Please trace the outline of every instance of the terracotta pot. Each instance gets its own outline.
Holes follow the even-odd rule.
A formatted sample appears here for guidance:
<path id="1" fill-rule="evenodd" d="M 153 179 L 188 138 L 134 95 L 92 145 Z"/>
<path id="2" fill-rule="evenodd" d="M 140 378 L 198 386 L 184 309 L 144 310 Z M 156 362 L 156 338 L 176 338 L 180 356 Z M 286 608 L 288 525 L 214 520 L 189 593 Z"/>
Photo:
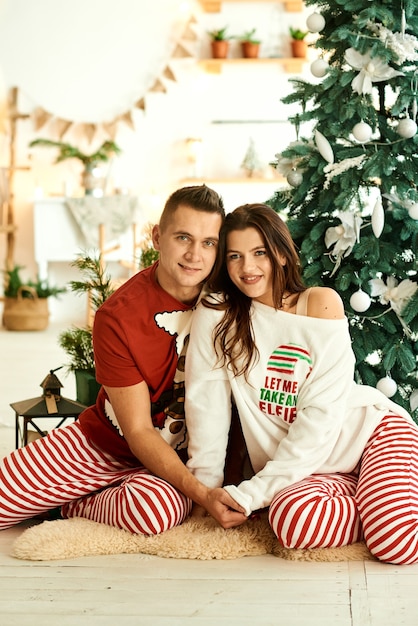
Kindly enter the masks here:
<path id="1" fill-rule="evenodd" d="M 260 44 L 246 41 L 242 41 L 241 44 L 242 54 L 244 58 L 258 58 L 259 54 Z"/>
<path id="2" fill-rule="evenodd" d="M 223 59 L 227 58 L 229 50 L 229 46 L 230 44 L 228 40 L 212 40 L 211 43 L 212 57 L 218 59 Z"/>
<path id="3" fill-rule="evenodd" d="M 307 43 L 303 40 L 292 40 L 291 43 L 292 55 L 296 58 L 306 58 L 307 54 Z"/>

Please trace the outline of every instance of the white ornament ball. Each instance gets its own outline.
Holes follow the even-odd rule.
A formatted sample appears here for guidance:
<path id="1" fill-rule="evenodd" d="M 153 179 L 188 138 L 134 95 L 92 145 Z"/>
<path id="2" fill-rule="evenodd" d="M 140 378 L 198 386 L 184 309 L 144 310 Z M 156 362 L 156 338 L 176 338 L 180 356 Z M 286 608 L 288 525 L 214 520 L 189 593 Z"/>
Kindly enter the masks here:
<path id="1" fill-rule="evenodd" d="M 408 208 L 408 213 L 411 218 L 415 220 L 418 220 L 418 203 L 412 203 Z"/>
<path id="2" fill-rule="evenodd" d="M 354 311 L 359 312 L 364 312 L 369 308 L 371 303 L 371 299 L 369 295 L 360 288 L 357 292 L 353 293 L 350 299 L 350 305 Z"/>
<path id="3" fill-rule="evenodd" d="M 329 67 L 328 63 L 323 59 L 319 58 L 312 62 L 312 63 L 310 67 L 311 72 L 315 77 L 320 78 L 324 77 Z"/>
<path id="4" fill-rule="evenodd" d="M 314 12 L 307 18 L 306 23 L 308 30 L 313 33 L 320 32 L 325 26 L 325 19 L 320 13 Z"/>
<path id="5" fill-rule="evenodd" d="M 412 119 L 408 118 L 404 118 L 399 121 L 397 129 L 397 133 L 404 138 L 410 138 L 414 137 L 417 131 L 417 125 Z"/>
<path id="6" fill-rule="evenodd" d="M 418 389 L 416 389 L 411 393 L 410 398 L 410 407 L 412 412 L 416 410 L 418 407 Z"/>
<path id="7" fill-rule="evenodd" d="M 353 136 L 358 142 L 363 143 L 370 141 L 373 132 L 371 126 L 365 122 L 359 122 L 353 127 L 352 132 Z"/>
<path id="8" fill-rule="evenodd" d="M 389 398 L 395 394 L 397 390 L 397 384 L 391 377 L 387 376 L 377 381 L 376 388 Z"/>
<path id="9" fill-rule="evenodd" d="M 287 181 L 290 185 L 294 187 L 298 187 L 302 182 L 303 178 L 302 174 L 298 171 L 296 170 L 292 170 L 288 173 L 287 177 Z"/>

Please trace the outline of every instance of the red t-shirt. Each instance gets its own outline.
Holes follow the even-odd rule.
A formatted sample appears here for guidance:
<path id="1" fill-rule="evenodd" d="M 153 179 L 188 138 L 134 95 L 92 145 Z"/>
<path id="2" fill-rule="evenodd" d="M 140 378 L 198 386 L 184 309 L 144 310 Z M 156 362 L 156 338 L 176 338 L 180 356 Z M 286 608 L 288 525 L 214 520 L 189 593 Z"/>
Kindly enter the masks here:
<path id="1" fill-rule="evenodd" d="M 184 417 L 184 364 L 177 368 L 185 340 L 189 333 L 192 311 L 191 307 L 179 302 L 160 287 L 155 278 L 156 264 L 138 273 L 120 287 L 96 312 L 93 331 L 96 377 L 99 383 L 111 387 L 126 387 L 145 381 L 149 389 L 152 403 L 156 403 L 164 392 L 162 406 L 154 406 L 153 424 L 170 445 L 177 450 L 187 447 Z M 114 457 L 135 465 L 139 464 L 123 436 L 103 387 L 94 406 L 88 408 L 80 414 L 79 421 L 86 436 L 101 449 Z"/>

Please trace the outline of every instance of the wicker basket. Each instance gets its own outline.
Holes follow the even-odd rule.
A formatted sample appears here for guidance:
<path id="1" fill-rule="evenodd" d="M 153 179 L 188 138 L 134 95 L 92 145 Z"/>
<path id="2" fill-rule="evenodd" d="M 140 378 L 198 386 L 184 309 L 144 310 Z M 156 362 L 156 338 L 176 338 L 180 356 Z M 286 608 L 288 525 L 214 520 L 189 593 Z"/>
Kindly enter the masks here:
<path id="1" fill-rule="evenodd" d="M 3 321 L 3 325 L 7 330 L 20 331 L 35 331 L 47 329 L 49 318 L 48 302 L 46 298 L 39 298 L 35 289 L 29 286 L 21 286 L 18 291 L 17 298 L 4 298 Z M 32 296 L 26 299 L 22 295 L 24 291 L 29 292 Z"/>

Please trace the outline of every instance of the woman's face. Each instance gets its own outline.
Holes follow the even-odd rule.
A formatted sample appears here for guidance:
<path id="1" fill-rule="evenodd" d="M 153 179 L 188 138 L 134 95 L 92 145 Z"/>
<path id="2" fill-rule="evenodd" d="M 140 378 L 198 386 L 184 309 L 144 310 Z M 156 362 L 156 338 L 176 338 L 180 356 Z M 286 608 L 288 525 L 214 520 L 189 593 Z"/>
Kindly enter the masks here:
<path id="1" fill-rule="evenodd" d="M 272 291 L 272 266 L 262 236 L 256 228 L 249 227 L 243 230 L 234 230 L 227 235 L 226 246 L 226 264 L 228 273 L 232 281 L 244 294 L 253 299 L 269 306 L 273 306 Z"/>

